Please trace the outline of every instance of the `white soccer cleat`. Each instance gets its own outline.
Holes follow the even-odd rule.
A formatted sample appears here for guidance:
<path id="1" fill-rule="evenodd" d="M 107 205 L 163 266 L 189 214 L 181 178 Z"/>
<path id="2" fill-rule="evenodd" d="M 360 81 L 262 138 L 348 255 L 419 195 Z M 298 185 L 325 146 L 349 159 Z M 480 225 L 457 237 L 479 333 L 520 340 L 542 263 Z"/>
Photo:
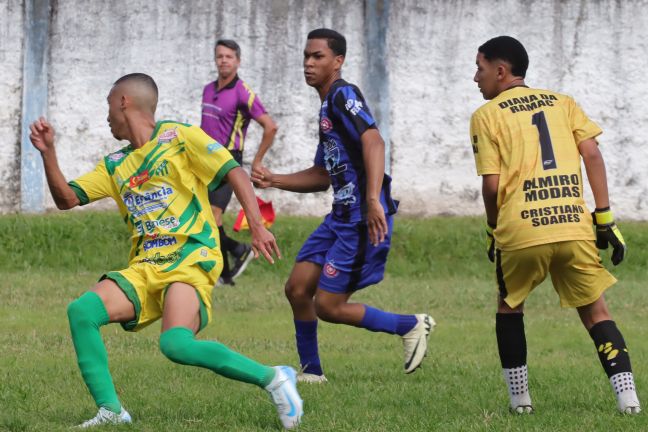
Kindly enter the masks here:
<path id="1" fill-rule="evenodd" d="M 296 389 L 296 371 L 292 368 L 288 366 L 274 366 L 276 372 L 275 376 L 270 384 L 266 388 L 270 395 L 277 409 L 282 424 L 285 429 L 292 429 L 299 426 L 303 412 L 303 402 Z"/>
<path id="2" fill-rule="evenodd" d="M 519 406 L 509 408 L 511 413 L 514 414 L 524 415 L 527 414 L 533 414 L 534 410 L 532 406 L 530 405 L 517 405 Z"/>
<path id="3" fill-rule="evenodd" d="M 297 382 L 309 383 L 310 384 L 319 384 L 328 382 L 328 381 L 324 374 L 320 375 L 313 374 L 301 372 L 297 375 Z"/>
<path id="4" fill-rule="evenodd" d="M 414 372 L 420 365 L 426 355 L 427 349 L 427 343 L 429 335 L 436 324 L 434 320 L 430 315 L 424 314 L 416 314 L 417 324 L 406 334 L 402 336 L 404 351 L 404 368 L 406 374 Z"/>
<path id="5" fill-rule="evenodd" d="M 528 385 L 528 368 L 526 364 L 524 365 L 512 368 L 503 368 L 502 371 L 508 390 L 510 400 L 509 407 L 510 413 L 519 415 L 532 414 L 534 411 Z"/>
<path id="6" fill-rule="evenodd" d="M 110 424 L 114 425 L 119 424 L 129 424 L 133 422 L 130 415 L 122 406 L 121 413 L 117 414 L 102 407 L 101 407 L 95 417 L 89 420 L 88 420 L 77 426 L 77 428 L 87 428 L 104 425 Z"/>
<path id="7" fill-rule="evenodd" d="M 640 405 L 636 391 L 632 372 L 622 372 L 614 375 L 609 378 L 617 399 L 617 408 L 619 412 L 623 414 L 634 415 L 639 414 L 641 411 Z"/>
<path id="8" fill-rule="evenodd" d="M 633 415 L 639 414 L 641 411 L 641 409 L 639 405 L 635 405 L 637 406 L 628 406 L 621 410 L 620 411 L 622 414 Z"/>

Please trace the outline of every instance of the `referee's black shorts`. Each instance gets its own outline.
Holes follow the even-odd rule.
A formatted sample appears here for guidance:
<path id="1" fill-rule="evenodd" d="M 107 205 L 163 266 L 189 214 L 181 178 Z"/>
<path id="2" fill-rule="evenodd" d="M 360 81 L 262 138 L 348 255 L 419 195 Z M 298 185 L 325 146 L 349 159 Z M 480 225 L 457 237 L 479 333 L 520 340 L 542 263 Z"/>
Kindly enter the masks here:
<path id="1" fill-rule="evenodd" d="M 210 205 L 217 207 L 221 209 L 224 214 L 226 208 L 230 201 L 232 196 L 233 190 L 230 184 L 226 182 L 219 187 L 208 194 Z M 242 166 L 242 151 L 230 150 L 230 152 L 235 160 Z"/>

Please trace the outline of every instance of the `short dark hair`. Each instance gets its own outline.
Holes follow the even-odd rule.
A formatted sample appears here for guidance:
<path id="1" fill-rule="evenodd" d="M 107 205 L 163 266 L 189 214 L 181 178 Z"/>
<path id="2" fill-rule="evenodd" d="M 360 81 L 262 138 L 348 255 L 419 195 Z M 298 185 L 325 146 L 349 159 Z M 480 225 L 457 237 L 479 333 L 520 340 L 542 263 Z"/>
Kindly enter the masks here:
<path id="1" fill-rule="evenodd" d="M 482 53 L 487 60 L 491 61 L 496 59 L 508 62 L 511 66 L 511 72 L 514 76 L 518 76 L 524 78 L 529 64 L 529 60 L 528 55 L 523 45 L 515 38 L 508 36 L 499 36 L 489 40 L 478 48 L 478 52 Z"/>
<path id="2" fill-rule="evenodd" d="M 158 88 L 155 82 L 152 77 L 146 74 L 142 73 L 132 73 L 123 76 L 114 82 L 113 86 L 117 86 L 119 84 L 130 81 L 133 81 L 148 87 L 154 92 L 156 99 L 158 96 Z"/>
<path id="3" fill-rule="evenodd" d="M 308 35 L 306 39 L 326 39 L 328 46 L 332 51 L 336 55 L 346 56 L 346 40 L 344 36 L 336 31 L 331 29 L 325 28 L 320 28 L 311 31 Z"/>
<path id="4" fill-rule="evenodd" d="M 236 57 L 240 60 L 241 55 L 241 51 L 240 47 L 236 41 L 229 39 L 219 39 L 216 43 L 215 47 L 222 46 L 223 46 L 232 50 L 236 52 Z"/>

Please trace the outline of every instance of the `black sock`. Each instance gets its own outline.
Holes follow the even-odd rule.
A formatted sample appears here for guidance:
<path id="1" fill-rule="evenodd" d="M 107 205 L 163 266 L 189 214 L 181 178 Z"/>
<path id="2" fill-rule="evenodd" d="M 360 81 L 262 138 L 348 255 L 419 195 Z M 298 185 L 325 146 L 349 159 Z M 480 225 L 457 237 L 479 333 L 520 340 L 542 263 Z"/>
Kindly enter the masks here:
<path id="1" fill-rule="evenodd" d="M 596 323 L 589 331 L 590 335 L 594 342 L 599 356 L 600 361 L 608 377 L 608 378 L 619 373 L 628 372 L 632 372 L 630 360 L 626 345 L 622 335 L 613 320 L 607 320 Z"/>
<path id="2" fill-rule="evenodd" d="M 496 332 L 499 354 L 502 368 L 511 369 L 526 365 L 527 359 L 527 348 L 524 328 L 523 313 L 496 313 Z"/>
<path id="3" fill-rule="evenodd" d="M 219 234 L 219 238 L 221 247 L 221 251 L 223 259 L 223 268 L 221 274 L 222 278 L 229 278 L 231 275 L 228 256 L 228 252 L 226 248 L 224 239 L 229 239 L 226 235 L 222 226 L 218 226 Z"/>
<path id="4" fill-rule="evenodd" d="M 222 225 L 218 227 L 221 247 L 223 254 L 225 257 L 225 252 L 229 252 L 237 256 L 237 249 L 240 244 L 236 241 L 228 237 Z"/>
<path id="5" fill-rule="evenodd" d="M 523 318 L 523 313 L 496 313 L 496 332 L 499 354 L 504 377 L 508 390 L 510 398 L 510 407 L 518 413 L 528 412 L 532 404 L 528 385 L 527 350 Z"/>

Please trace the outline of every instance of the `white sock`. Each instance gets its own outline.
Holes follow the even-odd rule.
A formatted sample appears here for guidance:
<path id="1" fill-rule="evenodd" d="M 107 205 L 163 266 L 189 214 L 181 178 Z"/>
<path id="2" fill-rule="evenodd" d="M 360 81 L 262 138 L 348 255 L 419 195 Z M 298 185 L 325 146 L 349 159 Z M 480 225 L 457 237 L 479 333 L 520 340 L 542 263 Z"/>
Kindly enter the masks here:
<path id="1" fill-rule="evenodd" d="M 520 406 L 530 406 L 532 405 L 528 387 L 528 377 L 527 364 L 516 368 L 503 368 L 503 374 L 507 385 L 510 398 L 510 405 L 513 410 Z"/>
<path id="2" fill-rule="evenodd" d="M 614 375 L 609 378 L 617 400 L 617 406 L 620 412 L 625 412 L 628 408 L 639 407 L 640 405 L 636 392 L 633 376 L 632 372 L 622 372 Z"/>

